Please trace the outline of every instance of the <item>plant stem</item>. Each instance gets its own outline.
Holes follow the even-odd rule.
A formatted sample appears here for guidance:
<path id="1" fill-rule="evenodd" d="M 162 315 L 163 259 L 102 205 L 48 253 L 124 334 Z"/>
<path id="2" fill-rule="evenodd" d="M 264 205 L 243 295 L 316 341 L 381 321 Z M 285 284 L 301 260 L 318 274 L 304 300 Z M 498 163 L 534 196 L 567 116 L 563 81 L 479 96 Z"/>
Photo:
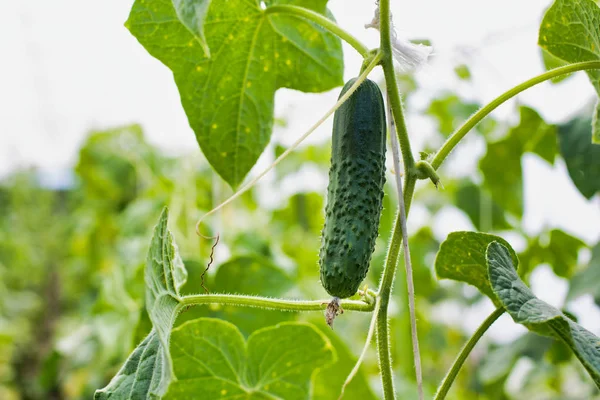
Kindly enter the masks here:
<path id="1" fill-rule="evenodd" d="M 444 400 L 457 375 L 468 356 L 478 341 L 489 328 L 504 312 L 504 308 L 500 307 L 490 314 L 483 322 L 463 347 L 444 379 L 436 394 L 434 400 Z"/>
<path id="2" fill-rule="evenodd" d="M 327 17 L 312 10 L 302 7 L 291 5 L 281 5 L 275 5 L 267 7 L 264 11 L 265 15 L 272 14 L 286 14 L 299 17 L 313 22 L 328 30 L 352 46 L 365 59 L 369 54 L 369 49 L 359 40 Z"/>
<path id="3" fill-rule="evenodd" d="M 447 157 L 454 148 L 472 128 L 495 109 L 502 104 L 519 93 L 533 86 L 556 77 L 574 72 L 583 70 L 600 69 L 600 61 L 589 61 L 585 62 L 576 63 L 553 69 L 526 81 L 516 86 L 502 94 L 475 113 L 459 128 L 450 136 L 437 153 L 431 163 L 433 168 L 437 169 Z"/>
<path id="4" fill-rule="evenodd" d="M 180 308 L 191 305 L 212 304 L 216 304 L 242 306 L 253 307 L 273 310 L 296 311 L 320 311 L 325 309 L 330 300 L 286 300 L 244 295 L 214 294 L 199 294 L 195 295 L 184 296 L 180 301 Z M 375 307 L 375 303 L 367 303 L 362 301 L 346 300 L 341 300 L 340 305 L 345 310 L 365 312 L 372 312 Z"/>
<path id="5" fill-rule="evenodd" d="M 402 231 L 402 239 L 404 254 L 406 274 L 407 290 L 410 320 L 411 330 L 411 336 L 415 373 L 419 400 L 423 400 L 422 375 L 417 326 L 416 319 L 415 293 L 412 266 L 410 255 L 406 218 L 402 187 L 402 180 L 400 174 L 395 173 L 399 205 L 399 211 L 398 216 L 401 222 L 400 226 Z M 395 131 L 394 119 L 390 115 L 389 120 L 389 129 L 392 148 L 394 167 L 397 172 L 400 168 L 400 163 L 399 146 Z"/>

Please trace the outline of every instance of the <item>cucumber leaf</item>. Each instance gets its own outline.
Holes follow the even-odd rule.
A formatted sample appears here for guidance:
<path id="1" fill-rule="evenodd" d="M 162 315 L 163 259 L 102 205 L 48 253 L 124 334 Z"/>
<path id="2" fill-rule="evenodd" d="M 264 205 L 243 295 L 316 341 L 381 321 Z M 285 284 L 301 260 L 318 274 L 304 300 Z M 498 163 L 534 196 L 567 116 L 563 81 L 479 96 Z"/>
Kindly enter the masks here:
<path id="1" fill-rule="evenodd" d="M 343 64 L 341 43 L 339 38 L 313 23 L 299 17 L 276 13 L 268 13 L 267 9 L 272 5 L 290 4 L 306 7 L 334 19 L 326 7 L 327 0 L 266 0 L 264 10 L 258 0 L 136 0 L 126 23 L 128 29 L 150 53 L 172 70 L 189 123 L 205 156 L 218 174 L 233 187 L 241 183 L 269 142 L 273 126 L 274 96 L 276 90 L 283 87 L 308 92 L 322 92 L 343 84 Z"/>
<path id="2" fill-rule="evenodd" d="M 455 280 L 467 283 L 474 286 L 491 299 L 496 305 L 500 305 L 500 301 L 496 297 L 493 291 L 488 277 L 486 257 L 486 250 L 489 244 L 496 241 L 505 244 L 510 248 L 507 242 L 500 237 L 494 235 L 478 232 L 459 231 L 450 233 L 445 241 L 441 244 L 435 260 L 435 268 L 438 278 Z M 518 265 L 518 259 L 516 254 L 511 248 L 511 257 L 514 265 Z"/>
<path id="3" fill-rule="evenodd" d="M 566 316 L 559 310 L 537 298 L 531 290 L 517 275 L 510 248 L 498 242 L 491 242 L 487 248 L 486 255 L 490 283 L 495 294 L 515 322 L 523 325 L 536 332 L 559 338 L 570 348 L 589 373 L 597 387 L 600 387 L 600 338 L 588 331 Z"/>
<path id="4" fill-rule="evenodd" d="M 175 368 L 178 380 L 172 383 L 165 399 L 198 398 L 214 399 L 221 398 L 308 400 L 311 394 L 311 377 L 315 371 L 335 360 L 335 353 L 329 339 L 309 324 L 291 322 L 256 330 L 246 341 L 241 333 L 234 325 L 220 319 L 201 318 L 186 323 L 173 330 L 171 344 L 172 357 L 177 360 Z"/>

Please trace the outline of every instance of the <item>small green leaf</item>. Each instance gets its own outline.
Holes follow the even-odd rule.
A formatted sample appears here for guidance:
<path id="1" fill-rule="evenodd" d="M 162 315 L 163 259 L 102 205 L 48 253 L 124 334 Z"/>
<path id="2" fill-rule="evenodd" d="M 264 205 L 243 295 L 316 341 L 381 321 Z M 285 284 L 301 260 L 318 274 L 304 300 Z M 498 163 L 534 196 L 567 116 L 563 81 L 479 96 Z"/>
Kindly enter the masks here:
<path id="1" fill-rule="evenodd" d="M 591 124 L 589 119 L 576 118 L 563 125 L 559 126 L 558 135 L 560 151 L 565 161 L 570 177 L 574 184 L 583 196 L 590 200 L 597 192 L 600 192 L 600 144 L 593 144 L 591 141 Z"/>
<path id="2" fill-rule="evenodd" d="M 497 236 L 484 233 L 461 231 L 450 233 L 447 238 L 441 245 L 435 261 L 435 268 L 438 278 L 455 280 L 467 283 L 473 285 L 490 298 L 496 305 L 500 304 L 491 287 L 488 277 L 486 257 L 486 250 L 489 244 L 495 241 L 506 244 L 510 249 L 510 245 L 503 239 Z M 511 248 L 511 255 L 514 265 L 518 265 L 518 259 L 516 254 Z"/>
<path id="3" fill-rule="evenodd" d="M 177 360 L 174 368 L 179 380 L 172 383 L 165 399 L 198 398 L 212 399 L 223 398 L 309 400 L 311 391 L 311 377 L 316 370 L 334 361 L 335 355 L 331 344 L 328 339 L 309 324 L 299 323 L 284 323 L 255 331 L 245 343 L 243 336 L 235 326 L 225 321 L 216 319 L 202 318 L 188 322 L 173 330 L 171 344 L 172 357 Z"/>
<path id="4" fill-rule="evenodd" d="M 458 78 L 462 80 L 471 80 L 472 75 L 468 67 L 464 64 L 460 64 L 454 68 L 454 71 Z"/>
<path id="5" fill-rule="evenodd" d="M 569 63 L 600 60 L 600 11 L 600 7 L 592 0 L 556 0 L 546 13 L 540 25 L 538 43 L 542 48 L 555 57 Z M 590 70 L 586 72 L 600 97 L 600 70 Z M 596 123 L 593 128 L 595 144 L 600 141 L 600 128 Z"/>
<path id="6" fill-rule="evenodd" d="M 177 314 L 180 301 L 179 289 L 186 282 L 187 272 L 180 257 L 172 236 L 167 227 L 168 217 L 168 210 L 164 208 L 155 228 L 148 253 L 145 271 L 146 293 L 146 309 L 153 327 L 151 333 L 132 353 L 122 368 L 106 387 L 96 392 L 95 398 L 100 399 L 108 398 L 129 399 L 130 394 L 135 398 L 158 399 L 165 393 L 174 377 L 171 357 L 168 350 L 171 330 Z"/>
<path id="7" fill-rule="evenodd" d="M 438 124 L 438 130 L 445 136 L 449 135 L 467 118 L 480 108 L 479 104 L 473 103 L 467 103 L 454 94 L 446 94 L 447 95 L 434 99 L 429 106 L 426 113 L 436 119 Z"/>
<path id="8" fill-rule="evenodd" d="M 259 1 L 237 0 L 136 0 L 126 25 L 147 51 L 172 70 L 189 123 L 206 158 L 223 179 L 234 187 L 240 183 L 255 163 L 269 141 L 273 126 L 274 92 L 282 87 L 309 92 L 322 92 L 343 84 L 343 63 L 340 39 L 317 25 L 302 18 L 283 14 L 271 14 L 262 9 Z M 333 18 L 326 6 L 328 0 L 272 0 L 263 2 L 267 7 L 280 4 L 292 4 L 306 7 Z"/>
<path id="9" fill-rule="evenodd" d="M 569 346 L 588 372 L 596 384 L 600 389 L 600 339 L 567 317 L 559 310 L 537 298 L 518 276 L 515 269 L 512 257 L 512 252 L 505 246 L 498 242 L 491 242 L 487 248 L 486 255 L 488 266 L 489 280 L 494 292 L 514 321 L 527 327 L 537 332 L 557 337 Z"/>

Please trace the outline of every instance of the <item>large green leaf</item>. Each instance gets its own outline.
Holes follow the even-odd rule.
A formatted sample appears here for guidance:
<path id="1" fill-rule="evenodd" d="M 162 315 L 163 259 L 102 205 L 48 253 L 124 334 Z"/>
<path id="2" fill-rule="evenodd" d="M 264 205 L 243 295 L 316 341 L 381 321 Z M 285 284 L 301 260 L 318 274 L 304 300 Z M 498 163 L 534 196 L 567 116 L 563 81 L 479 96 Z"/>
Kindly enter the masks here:
<path id="1" fill-rule="evenodd" d="M 591 143 L 591 126 L 590 119 L 576 118 L 563 125 L 559 126 L 558 135 L 561 154 L 565 160 L 570 177 L 574 184 L 583 196 L 590 200 L 597 192 L 600 192 L 600 144 L 595 144 Z"/>
<path id="2" fill-rule="evenodd" d="M 600 60 L 600 7 L 592 0 L 556 0 L 546 13 L 540 25 L 538 42 L 541 47 L 556 58 L 570 63 Z M 600 70 L 591 70 L 586 72 L 600 97 Z M 595 123 L 593 138 L 595 143 L 600 143 L 600 132 Z M 595 113 L 600 112 L 597 105 Z"/>
<path id="3" fill-rule="evenodd" d="M 489 244 L 495 241 L 505 244 L 510 247 L 504 239 L 494 235 L 484 233 L 463 231 L 459 231 L 450 233 L 445 241 L 441 244 L 435 260 L 435 269 L 438 277 L 444 279 L 451 279 L 467 283 L 473 285 L 490 298 L 496 305 L 500 304 L 493 291 L 489 281 L 487 269 L 486 254 L 486 250 Z M 518 259 L 516 254 L 513 250 L 511 254 L 514 265 L 518 265 Z"/>
<path id="4" fill-rule="evenodd" d="M 495 294 L 515 322 L 522 324 L 535 331 L 557 337 L 569 346 L 588 372 L 596 384 L 600 389 L 600 339 L 582 327 L 566 316 L 559 310 L 537 298 L 534 294 L 517 275 L 510 249 L 498 242 L 491 242 L 487 248 L 486 255 L 488 266 L 489 280 Z"/>
<path id="5" fill-rule="evenodd" d="M 175 370 L 178 380 L 172 383 L 166 396 L 167 399 L 195 398 L 215 399 L 219 398 L 276 399 L 296 400 L 310 399 L 311 387 L 311 377 L 316 370 L 334 361 L 335 355 L 331 344 L 328 339 L 309 324 L 297 323 L 284 323 L 255 331 L 248 339 L 247 344 L 241 333 L 234 325 L 222 320 L 202 318 L 188 322 L 173 330 L 171 345 L 172 357 L 176 359 Z"/>
<path id="6" fill-rule="evenodd" d="M 302 18 L 283 14 L 267 13 L 256 0 L 136 0 L 126 25 L 148 52 L 161 61 L 172 70 L 191 127 L 204 154 L 215 170 L 232 186 L 238 185 L 254 164 L 270 139 L 273 122 L 274 94 L 277 89 L 283 87 L 309 92 L 322 92 L 343 84 L 343 65 L 341 44 L 338 38 L 317 25 Z M 326 7 L 327 0 L 272 0 L 264 2 L 267 7 L 280 4 L 292 4 L 306 7 L 332 18 Z"/>
<path id="7" fill-rule="evenodd" d="M 169 353 L 169 343 L 172 327 L 177 315 L 180 299 L 179 290 L 186 280 L 187 273 L 178 252 L 172 236 L 167 227 L 168 219 L 168 211 L 166 207 L 161 214 L 159 221 L 155 228 L 147 258 L 145 271 L 146 293 L 146 309 L 153 327 L 149 336 L 134 350 L 123 367 L 105 388 L 96 391 L 95 399 L 114 398 L 118 399 L 143 398 L 149 399 L 160 398 L 166 391 L 174 377 L 173 372 L 172 359 Z"/>

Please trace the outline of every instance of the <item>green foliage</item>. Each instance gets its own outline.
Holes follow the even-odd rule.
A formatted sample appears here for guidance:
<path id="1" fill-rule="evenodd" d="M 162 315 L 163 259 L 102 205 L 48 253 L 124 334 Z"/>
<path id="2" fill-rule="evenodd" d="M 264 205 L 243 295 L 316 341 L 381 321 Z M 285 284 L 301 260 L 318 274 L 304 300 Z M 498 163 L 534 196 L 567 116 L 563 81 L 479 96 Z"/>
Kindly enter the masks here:
<path id="1" fill-rule="evenodd" d="M 528 327 L 538 332 L 543 332 L 559 338 L 570 348 L 586 369 L 596 384 L 600 388 L 600 339 L 579 325 L 555 308 L 537 298 L 533 293 L 520 279 L 517 275 L 511 252 L 508 248 L 497 242 L 491 242 L 487 248 L 486 257 L 488 265 L 489 279 L 494 293 L 515 321 Z"/>
<path id="2" fill-rule="evenodd" d="M 556 59 L 571 63 L 583 61 L 600 60 L 600 31 L 598 27 L 600 23 L 600 6 L 592 0 L 556 0 L 546 13 L 541 23 L 538 42 L 541 47 Z M 600 97 L 600 71 L 593 70 L 586 72 Z M 592 136 L 594 143 L 600 144 L 600 129 L 594 123 Z M 599 112 L 598 104 L 594 116 Z"/>
<path id="3" fill-rule="evenodd" d="M 518 259 L 516 254 L 504 239 L 493 235 L 475 232 L 452 232 L 441 245 L 435 260 L 435 268 L 438 278 L 451 279 L 464 282 L 473 285 L 486 295 L 492 299 L 497 306 L 501 303 L 495 296 L 488 277 L 486 257 L 486 250 L 489 244 L 493 242 L 497 242 L 502 243 L 508 246 L 511 252 L 511 257 L 514 265 L 518 265 Z"/>
<path id="4" fill-rule="evenodd" d="M 600 144 L 592 144 L 591 141 L 592 134 L 591 130 L 590 119 L 576 118 L 559 127 L 558 134 L 560 151 L 565 161 L 571 179 L 582 195 L 588 199 L 592 198 L 596 192 L 600 192 Z"/>
<path id="5" fill-rule="evenodd" d="M 332 18 L 326 7 L 327 0 L 310 0 L 298 1 L 282 0 L 265 2 L 267 10 L 262 10 L 258 2 L 241 0 L 229 1 L 220 0 L 200 2 L 181 0 L 174 2 L 167 0 L 136 0 L 126 26 L 147 50 L 172 70 L 188 119 L 203 152 L 213 168 L 234 188 L 240 183 L 262 153 L 270 138 L 273 124 L 274 91 L 282 87 L 309 92 L 322 92 L 342 84 L 343 66 L 341 44 L 338 38 L 317 25 L 302 18 L 281 14 L 267 13 L 269 6 L 279 4 L 292 4 L 304 6 Z"/>
<path id="6" fill-rule="evenodd" d="M 177 399 L 196 396 L 201 392 L 206 398 L 239 397 L 258 399 L 283 398 L 293 400 L 308 399 L 311 391 L 310 381 L 314 371 L 335 360 L 335 354 L 328 339 L 309 324 L 285 323 L 255 331 L 246 342 L 235 326 L 225 321 L 213 319 L 198 319 L 184 324 L 173 331 L 172 346 L 173 359 L 177 359 L 175 372 L 178 378 L 172 385 L 165 398 Z"/>

